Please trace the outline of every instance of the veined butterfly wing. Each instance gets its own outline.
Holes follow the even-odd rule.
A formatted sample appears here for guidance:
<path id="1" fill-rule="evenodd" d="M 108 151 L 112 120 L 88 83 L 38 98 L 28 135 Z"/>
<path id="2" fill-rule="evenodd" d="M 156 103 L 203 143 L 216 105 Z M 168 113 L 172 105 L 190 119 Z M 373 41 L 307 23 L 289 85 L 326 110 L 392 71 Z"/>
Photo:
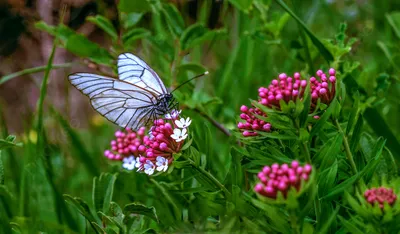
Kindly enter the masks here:
<path id="1" fill-rule="evenodd" d="M 119 79 L 130 83 L 143 88 L 157 96 L 168 93 L 166 88 L 161 80 L 157 74 L 142 60 L 136 56 L 132 54 L 128 53 L 124 53 L 118 56 L 118 69 Z"/>
<path id="2" fill-rule="evenodd" d="M 69 76 L 69 80 L 77 89 L 90 98 L 92 107 L 107 119 L 123 128 L 129 128 L 136 130 L 140 127 L 149 123 L 154 115 L 155 109 L 155 105 L 154 103 L 158 97 L 154 96 L 154 92 L 149 92 L 146 88 L 129 83 L 125 81 L 88 73 L 77 73 Z"/>

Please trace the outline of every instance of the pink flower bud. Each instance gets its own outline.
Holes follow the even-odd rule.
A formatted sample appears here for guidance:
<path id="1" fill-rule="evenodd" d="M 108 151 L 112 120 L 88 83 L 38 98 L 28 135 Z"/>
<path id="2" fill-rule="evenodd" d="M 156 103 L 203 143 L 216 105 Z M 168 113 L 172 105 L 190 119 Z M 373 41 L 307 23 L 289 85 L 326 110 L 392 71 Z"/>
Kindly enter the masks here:
<path id="1" fill-rule="evenodd" d="M 279 75 L 279 79 L 282 79 L 280 80 L 285 79 L 287 78 L 287 75 L 284 73 L 282 73 Z"/>

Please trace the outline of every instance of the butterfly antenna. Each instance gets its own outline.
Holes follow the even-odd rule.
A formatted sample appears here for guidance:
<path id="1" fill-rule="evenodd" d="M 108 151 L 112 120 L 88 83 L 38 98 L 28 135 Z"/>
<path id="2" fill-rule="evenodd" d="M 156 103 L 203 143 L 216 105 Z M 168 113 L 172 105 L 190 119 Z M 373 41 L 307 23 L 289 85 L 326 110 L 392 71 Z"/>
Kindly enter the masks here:
<path id="1" fill-rule="evenodd" d="M 172 93 L 179 88 L 184 85 L 193 80 L 209 74 L 209 72 L 207 71 L 203 72 L 205 73 L 196 76 L 192 78 L 191 78 L 188 80 L 182 83 L 171 92 Z"/>

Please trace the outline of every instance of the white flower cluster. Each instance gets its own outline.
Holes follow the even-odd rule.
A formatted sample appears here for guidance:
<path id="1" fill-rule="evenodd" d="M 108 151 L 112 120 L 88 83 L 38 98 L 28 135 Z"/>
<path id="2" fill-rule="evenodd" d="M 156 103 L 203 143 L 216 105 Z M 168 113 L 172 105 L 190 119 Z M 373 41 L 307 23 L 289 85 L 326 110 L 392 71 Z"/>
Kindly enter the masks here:
<path id="1" fill-rule="evenodd" d="M 123 161 L 122 167 L 127 170 L 134 170 L 136 167 L 138 170 L 144 169 L 144 173 L 150 175 L 154 174 L 155 170 L 164 172 L 168 170 L 168 160 L 165 158 L 161 156 L 157 156 L 156 161 L 156 165 L 150 160 L 146 160 L 145 163 L 140 162 L 140 157 L 136 157 L 136 159 L 132 154 L 132 156 L 124 158 Z"/>
<path id="2" fill-rule="evenodd" d="M 169 162 L 167 158 L 157 155 L 155 165 L 153 161 L 147 159 L 144 161 L 142 156 L 136 157 L 132 155 L 125 158 L 124 157 L 122 167 L 127 170 L 134 170 L 135 168 L 139 171 L 143 171 L 148 175 L 152 175 L 155 171 L 164 172 L 168 170 Z M 165 114 L 165 119 L 172 120 L 175 124 L 177 128 L 175 128 L 170 136 L 176 142 L 180 142 L 184 140 L 188 137 L 187 130 L 192 121 L 189 117 L 185 119 L 184 117 L 178 120 L 179 114 L 180 116 L 181 111 L 174 110 L 169 114 Z M 149 132 L 149 137 L 152 137 L 152 128 Z"/>
<path id="3" fill-rule="evenodd" d="M 187 131 L 188 126 L 191 124 L 192 120 L 189 117 L 185 119 L 183 118 L 182 118 L 179 120 L 175 120 L 175 123 L 178 128 L 176 128 L 173 130 L 173 134 L 170 136 L 177 142 L 179 142 L 185 140 L 187 137 L 188 136 Z"/>

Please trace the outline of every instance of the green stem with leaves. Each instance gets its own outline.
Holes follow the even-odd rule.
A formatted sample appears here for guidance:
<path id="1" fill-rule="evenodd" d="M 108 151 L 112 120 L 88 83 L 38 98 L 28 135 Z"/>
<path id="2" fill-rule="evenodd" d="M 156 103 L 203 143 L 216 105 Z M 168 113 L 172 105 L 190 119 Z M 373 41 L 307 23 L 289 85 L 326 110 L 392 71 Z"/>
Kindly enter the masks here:
<path id="1" fill-rule="evenodd" d="M 204 169 L 197 165 L 196 165 L 194 161 L 190 159 L 188 159 L 189 162 L 192 167 L 196 170 L 202 174 L 208 179 L 217 187 L 223 191 L 224 191 L 225 195 L 230 196 L 231 194 L 223 184 L 210 173 Z"/>
<path id="2" fill-rule="evenodd" d="M 340 124 L 337 119 L 334 119 L 334 123 L 338 129 L 340 134 L 343 136 L 343 141 L 347 158 L 349 163 L 351 166 L 353 173 L 356 174 L 358 173 L 358 171 L 355 163 L 353 157 L 350 147 L 348 139 L 345 133 L 341 127 Z"/>
<path id="3" fill-rule="evenodd" d="M 308 147 L 306 143 L 300 139 L 300 146 L 301 144 L 302 150 L 306 158 L 307 163 L 311 164 L 312 163 L 310 153 Z M 296 122 L 296 119 L 292 119 L 292 121 L 297 131 L 299 138 L 300 138 L 300 126 L 297 120 Z"/>

